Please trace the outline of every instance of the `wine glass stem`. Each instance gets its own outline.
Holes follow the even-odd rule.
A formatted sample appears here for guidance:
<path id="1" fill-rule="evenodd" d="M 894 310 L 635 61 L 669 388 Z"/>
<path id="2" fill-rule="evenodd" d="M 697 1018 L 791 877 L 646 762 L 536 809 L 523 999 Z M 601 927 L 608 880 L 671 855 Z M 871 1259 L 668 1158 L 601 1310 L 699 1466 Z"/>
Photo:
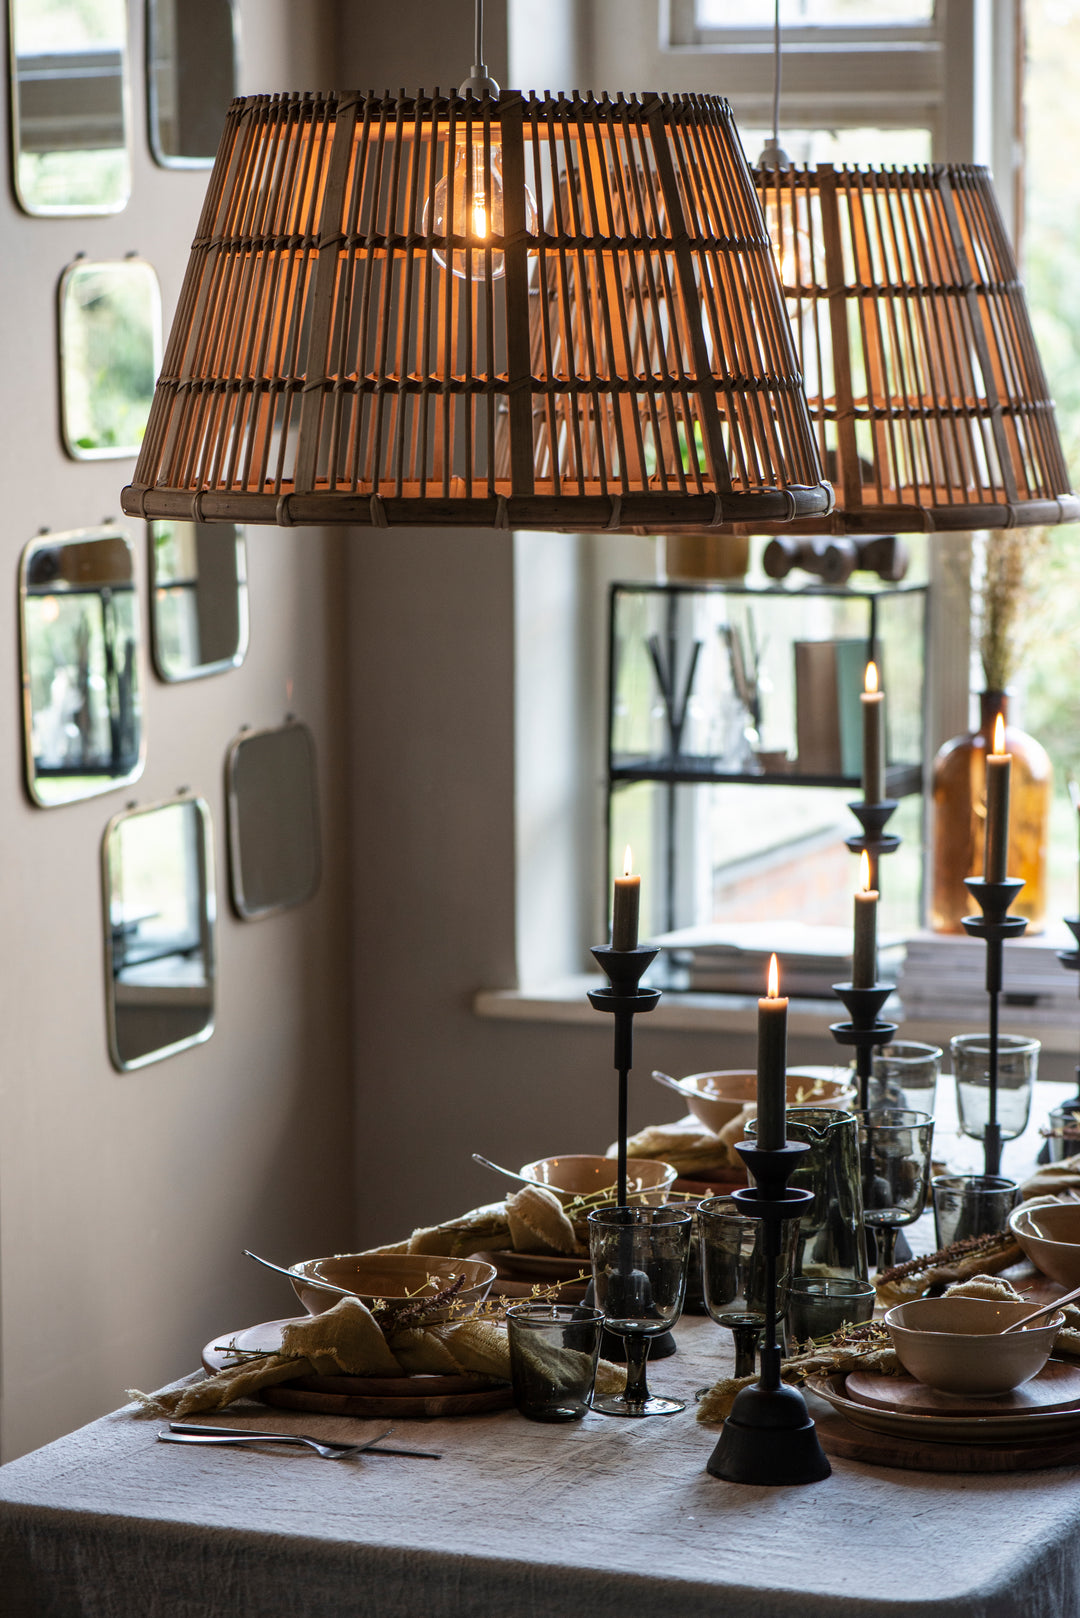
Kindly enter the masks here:
<path id="1" fill-rule="evenodd" d="M 625 1338 L 627 1378 L 624 1399 L 629 1406 L 644 1405 L 650 1396 L 647 1385 L 647 1361 L 650 1344 L 649 1338 L 640 1333 L 626 1333 Z"/>
<path id="2" fill-rule="evenodd" d="M 875 1227 L 875 1235 L 877 1247 L 878 1271 L 879 1273 L 892 1267 L 894 1262 L 894 1254 L 899 1231 L 899 1227 L 887 1225 Z"/>
<path id="3" fill-rule="evenodd" d="M 736 1325 L 731 1328 L 734 1340 L 735 1352 L 734 1377 L 739 1378 L 751 1376 L 755 1373 L 757 1351 L 761 1338 L 762 1328 L 758 1325 Z"/>

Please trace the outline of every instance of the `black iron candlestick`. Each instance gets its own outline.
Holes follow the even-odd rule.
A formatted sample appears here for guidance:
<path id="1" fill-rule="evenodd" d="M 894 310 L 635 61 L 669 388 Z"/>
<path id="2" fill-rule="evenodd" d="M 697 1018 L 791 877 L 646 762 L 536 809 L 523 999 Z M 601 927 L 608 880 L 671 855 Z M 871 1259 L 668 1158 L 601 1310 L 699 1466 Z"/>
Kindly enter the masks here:
<path id="1" fill-rule="evenodd" d="M 871 987 L 857 988 L 851 982 L 832 985 L 835 994 L 842 1000 L 849 1012 L 849 1021 L 830 1024 L 830 1031 L 838 1043 L 855 1047 L 859 1110 L 865 1111 L 869 1104 L 869 1090 L 874 1048 L 890 1041 L 897 1031 L 897 1024 L 881 1019 L 878 1014 L 895 989 L 895 983 L 877 983 Z"/>
<path id="2" fill-rule="evenodd" d="M 630 950 L 616 950 L 608 946 L 597 946 L 590 951 L 608 978 L 610 987 L 587 992 L 589 1000 L 594 1009 L 614 1014 L 614 1064 L 619 1076 L 617 1156 L 617 1207 L 627 1207 L 628 1078 L 633 1064 L 633 1019 L 636 1014 L 652 1011 L 661 998 L 660 991 L 640 988 L 640 980 L 659 952 L 656 947 L 638 946 Z"/>
<path id="3" fill-rule="evenodd" d="M 884 799 L 877 802 L 862 800 L 852 801 L 848 806 L 860 823 L 863 832 L 854 834 L 845 839 L 845 845 L 854 853 L 867 852 L 870 864 L 870 888 L 880 890 L 880 876 L 879 863 L 881 855 L 893 853 L 900 847 L 901 839 L 898 835 L 886 833 L 884 829 L 898 806 L 898 800 Z"/>
<path id="4" fill-rule="evenodd" d="M 1066 969 L 1080 973 L 1080 915 L 1063 918 L 1073 935 L 1078 945 L 1077 949 L 1057 951 L 1058 959 Z M 1078 1089 L 1077 1097 L 1071 1105 L 1080 1107 L 1080 1062 L 1075 1069 Z"/>
<path id="5" fill-rule="evenodd" d="M 988 1176 L 1000 1175 L 1002 1141 L 997 1109 L 999 1035 L 999 998 L 1003 976 L 1003 944 L 1005 939 L 1023 934 L 1027 925 L 1026 919 L 1007 915 L 1009 908 L 1025 884 L 1023 879 L 1004 879 L 992 882 L 982 878 L 967 878 L 964 883 L 982 911 L 982 915 L 963 918 L 962 924 L 968 935 L 984 938 L 986 945 L 986 986 L 989 1002 L 988 1113 L 984 1134 L 984 1173 Z"/>
<path id="6" fill-rule="evenodd" d="M 782 1249 L 782 1222 L 799 1217 L 813 1200 L 812 1191 L 788 1188 L 787 1181 L 810 1146 L 803 1142 L 786 1141 L 780 1149 L 768 1150 L 746 1140 L 735 1144 L 756 1185 L 731 1193 L 743 1214 L 762 1219 L 765 1255 L 765 1318 L 758 1383 L 739 1391 L 706 1468 L 711 1475 L 730 1481 L 771 1486 L 806 1484 L 825 1479 L 832 1472 L 801 1392 L 782 1381 L 776 1317 L 777 1261 Z"/>

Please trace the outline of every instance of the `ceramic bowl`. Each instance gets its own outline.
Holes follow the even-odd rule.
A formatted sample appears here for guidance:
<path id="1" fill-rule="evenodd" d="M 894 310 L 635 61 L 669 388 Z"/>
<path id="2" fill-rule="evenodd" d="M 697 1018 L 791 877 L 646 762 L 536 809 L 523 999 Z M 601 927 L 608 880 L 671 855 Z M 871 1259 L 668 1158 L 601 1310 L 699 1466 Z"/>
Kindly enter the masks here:
<path id="1" fill-rule="evenodd" d="M 755 1070 L 727 1070 L 697 1073 L 678 1080 L 654 1072 L 653 1077 L 682 1096 L 693 1116 L 708 1129 L 716 1133 L 737 1116 L 747 1102 L 756 1102 L 757 1078 Z M 808 1105 L 843 1108 L 850 1102 L 852 1092 L 844 1070 L 824 1069 L 790 1070 L 787 1077 L 787 1106 Z"/>
<path id="2" fill-rule="evenodd" d="M 1022 1202 L 1010 1215 L 1008 1224 L 1025 1254 L 1043 1274 L 1070 1290 L 1080 1285 L 1080 1203 L 1040 1204 L 1034 1207 Z"/>
<path id="3" fill-rule="evenodd" d="M 572 1154 L 546 1158 L 522 1165 L 520 1172 L 525 1178 L 555 1190 L 565 1205 L 577 1197 L 614 1187 L 617 1179 L 616 1160 L 610 1157 Z M 663 1204 L 678 1172 L 672 1165 L 656 1160 L 632 1158 L 628 1162 L 628 1197 L 631 1202 L 656 1205 Z"/>
<path id="4" fill-rule="evenodd" d="M 897 1354 L 907 1372 L 925 1385 L 945 1392 L 971 1396 L 988 1396 L 1012 1391 L 1038 1374 L 1045 1364 L 1064 1316 L 1061 1312 L 1042 1318 L 1029 1327 L 1002 1337 L 1004 1327 L 1030 1313 L 1036 1305 L 1026 1302 L 964 1297 L 915 1299 L 890 1309 L 884 1317 Z"/>
<path id="5" fill-rule="evenodd" d="M 333 1256 L 298 1262 L 289 1267 L 296 1274 L 292 1286 L 305 1309 L 313 1315 L 329 1311 L 339 1300 L 337 1295 L 306 1284 L 304 1278 L 318 1278 L 353 1292 L 368 1306 L 377 1298 L 390 1299 L 431 1296 L 441 1291 L 458 1275 L 464 1274 L 466 1281 L 456 1296 L 466 1302 L 480 1301 L 487 1296 L 497 1272 L 493 1265 L 481 1261 L 410 1254 L 361 1254 Z"/>

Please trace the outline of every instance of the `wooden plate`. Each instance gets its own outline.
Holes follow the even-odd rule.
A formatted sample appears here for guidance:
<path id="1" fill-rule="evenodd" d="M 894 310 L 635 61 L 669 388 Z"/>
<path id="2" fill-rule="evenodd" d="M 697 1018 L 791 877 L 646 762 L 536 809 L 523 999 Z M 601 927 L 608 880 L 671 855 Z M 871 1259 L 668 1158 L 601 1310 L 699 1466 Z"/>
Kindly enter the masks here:
<path id="1" fill-rule="evenodd" d="M 808 1386 L 854 1426 L 891 1437 L 900 1437 L 914 1440 L 969 1445 L 996 1444 L 1021 1445 L 1046 1439 L 1080 1437 L 1080 1405 L 1062 1411 L 1036 1411 L 987 1416 L 940 1414 L 928 1415 L 914 1414 L 902 1409 L 881 1409 L 859 1403 L 847 1396 L 843 1374 L 835 1373 L 829 1376 L 808 1379 Z"/>
<path id="2" fill-rule="evenodd" d="M 526 1254 L 508 1250 L 504 1251 L 479 1252 L 469 1256 L 495 1265 L 498 1277 L 533 1282 L 575 1281 L 584 1272 L 587 1281 L 590 1270 L 590 1262 L 587 1256 L 579 1258 L 560 1255 L 546 1255 Z"/>
<path id="3" fill-rule="evenodd" d="M 1012 1392 L 990 1397 L 968 1397 L 942 1392 L 929 1387 L 908 1375 L 887 1376 L 856 1370 L 848 1374 L 845 1380 L 845 1393 L 856 1402 L 872 1408 L 905 1411 L 910 1414 L 966 1417 L 1013 1416 L 1034 1411 L 1061 1411 L 1080 1405 L 1080 1365 L 1051 1359 L 1037 1377 Z"/>
<path id="4" fill-rule="evenodd" d="M 811 1411 L 823 1449 L 830 1455 L 883 1467 L 942 1473 L 1012 1473 L 1080 1464 L 1080 1436 L 1051 1438 L 1031 1443 L 962 1444 L 883 1434 L 855 1426 L 839 1413 L 811 1396 Z"/>
<path id="5" fill-rule="evenodd" d="M 259 1397 L 268 1404 L 318 1413 L 363 1416 L 431 1416 L 479 1413 L 512 1405 L 512 1394 L 508 1385 L 478 1374 L 387 1377 L 319 1376 L 302 1377 L 263 1390 Z M 230 1343 L 249 1351 L 276 1352 L 280 1349 L 282 1329 L 288 1322 L 279 1320 L 259 1324 L 237 1332 L 217 1335 L 202 1351 L 203 1367 L 212 1375 L 225 1367 Z"/>

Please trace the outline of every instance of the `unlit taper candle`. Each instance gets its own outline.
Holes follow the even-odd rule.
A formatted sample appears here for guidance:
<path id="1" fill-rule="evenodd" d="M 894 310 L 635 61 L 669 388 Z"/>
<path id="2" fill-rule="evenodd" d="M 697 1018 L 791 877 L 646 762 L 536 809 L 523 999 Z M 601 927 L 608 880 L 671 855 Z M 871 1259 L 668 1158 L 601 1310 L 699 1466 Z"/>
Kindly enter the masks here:
<path id="1" fill-rule="evenodd" d="M 868 853 L 864 850 L 862 854 L 861 867 L 862 891 L 855 893 L 852 981 L 853 988 L 867 989 L 875 987 L 877 979 L 877 920 L 878 892 L 870 887 L 870 863 Z"/>
<path id="2" fill-rule="evenodd" d="M 861 695 L 863 755 L 863 798 L 868 803 L 878 803 L 884 800 L 884 693 L 879 688 L 877 664 L 872 660 L 865 666 L 864 691 Z"/>
<path id="3" fill-rule="evenodd" d="M 992 749 L 986 760 L 986 807 L 984 869 L 984 880 L 988 882 L 1001 882 L 1007 879 L 1009 803 L 1010 796 L 1011 756 L 1005 749 L 1003 716 L 999 713 L 994 725 Z"/>
<path id="4" fill-rule="evenodd" d="M 614 890 L 611 944 L 612 950 L 631 951 L 637 947 L 638 937 L 640 902 L 640 876 L 632 874 L 632 851 L 628 844 L 625 850 L 623 875 L 615 879 Z"/>
<path id="5" fill-rule="evenodd" d="M 779 996 L 779 976 L 777 958 L 773 953 L 770 961 L 766 998 L 758 999 L 757 1112 L 757 1145 L 764 1150 L 781 1150 L 786 1143 L 786 1045 L 788 998 Z"/>

